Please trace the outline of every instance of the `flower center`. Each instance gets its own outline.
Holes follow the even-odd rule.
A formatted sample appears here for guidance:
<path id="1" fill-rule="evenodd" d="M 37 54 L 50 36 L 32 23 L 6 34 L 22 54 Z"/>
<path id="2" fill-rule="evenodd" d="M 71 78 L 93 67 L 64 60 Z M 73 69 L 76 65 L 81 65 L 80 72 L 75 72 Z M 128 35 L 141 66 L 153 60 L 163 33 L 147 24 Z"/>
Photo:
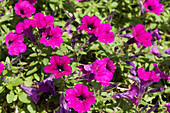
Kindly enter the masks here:
<path id="1" fill-rule="evenodd" d="M 90 24 L 87 25 L 88 29 L 92 30 L 94 28 L 92 24 L 88 25 Z"/>
<path id="2" fill-rule="evenodd" d="M 64 71 L 64 70 L 63 66 L 57 65 L 57 70 L 60 72 Z"/>
<path id="3" fill-rule="evenodd" d="M 148 8 L 149 10 L 153 10 L 151 6 L 149 4 Z"/>
<path id="4" fill-rule="evenodd" d="M 52 38 L 52 36 L 47 35 L 46 38 L 48 40 Z"/>
<path id="5" fill-rule="evenodd" d="M 23 16 L 24 14 L 24 10 L 21 9 L 20 12 Z"/>
<path id="6" fill-rule="evenodd" d="M 85 98 L 84 99 L 83 95 L 81 95 L 77 97 L 79 100 L 83 101 Z"/>
<path id="7" fill-rule="evenodd" d="M 9 47 L 13 42 L 14 41 L 9 41 L 8 44 Z"/>

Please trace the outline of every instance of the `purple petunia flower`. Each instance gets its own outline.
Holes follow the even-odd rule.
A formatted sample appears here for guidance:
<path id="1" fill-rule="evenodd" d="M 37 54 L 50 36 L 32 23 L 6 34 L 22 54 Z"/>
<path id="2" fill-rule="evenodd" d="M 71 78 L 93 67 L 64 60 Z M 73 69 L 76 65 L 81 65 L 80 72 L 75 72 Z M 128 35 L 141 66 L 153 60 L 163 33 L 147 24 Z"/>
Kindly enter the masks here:
<path id="1" fill-rule="evenodd" d="M 162 56 L 161 53 L 160 53 L 158 48 L 156 44 L 154 44 L 154 47 L 148 52 L 154 54 L 155 56 L 160 57 Z"/>
<path id="2" fill-rule="evenodd" d="M 37 0 L 19 0 L 19 3 L 23 1 L 27 1 L 31 4 L 34 5 L 32 4 L 36 4 Z"/>
<path id="3" fill-rule="evenodd" d="M 98 17 L 94 16 L 90 17 L 87 15 L 83 16 L 83 17 L 81 21 L 81 23 L 80 30 L 84 30 L 88 32 L 90 34 L 95 34 L 97 29 L 100 24 L 101 21 Z"/>
<path id="4" fill-rule="evenodd" d="M 23 19 L 26 15 L 26 17 L 31 17 L 32 15 L 33 14 L 34 14 L 36 10 L 33 6 L 34 5 L 32 5 L 27 1 L 21 1 L 23 2 L 16 3 L 14 7 L 15 11 L 16 14 L 21 16 Z"/>
<path id="5" fill-rule="evenodd" d="M 146 12 L 154 13 L 158 15 L 159 17 L 160 13 L 162 13 L 164 9 L 164 6 L 161 4 L 159 4 L 159 0 L 147 0 L 144 4 L 144 6 L 146 10 Z"/>
<path id="6" fill-rule="evenodd" d="M 72 108 L 76 111 L 78 111 L 78 113 L 82 113 L 90 110 L 91 109 L 90 105 L 93 105 L 95 102 L 95 97 L 94 97 L 92 92 L 90 91 L 88 91 L 88 87 L 82 84 L 78 84 L 74 86 L 74 89 L 68 89 L 66 90 L 66 94 L 65 99 L 68 101 L 67 106 L 68 107 Z"/>
<path id="7" fill-rule="evenodd" d="M 160 42 L 158 41 L 162 38 L 161 37 L 158 32 L 158 28 L 156 29 L 151 32 L 152 36 L 155 36 L 157 38 L 158 42 Z"/>
<path id="8" fill-rule="evenodd" d="M 138 103 L 137 98 L 138 100 L 138 94 L 139 90 L 138 87 L 135 86 L 135 83 L 133 83 L 131 89 L 128 91 L 124 93 L 122 93 L 116 94 L 111 97 L 116 98 L 120 98 L 118 99 L 123 98 L 124 98 L 128 99 L 134 103 L 136 106 Z"/>
<path id="9" fill-rule="evenodd" d="M 161 79 L 166 79 L 170 81 L 170 76 L 166 75 L 166 74 L 159 70 L 158 65 L 157 63 L 153 63 L 153 65 L 155 68 L 155 72 L 156 76 L 157 76 Z"/>
<path id="10" fill-rule="evenodd" d="M 19 57 L 19 53 L 24 53 L 26 51 L 27 47 L 24 43 L 23 44 L 24 39 L 23 35 L 19 35 L 15 34 L 12 32 L 10 32 L 5 38 L 5 42 L 8 49 L 8 53 L 11 55 L 18 55 Z"/>
<path id="11" fill-rule="evenodd" d="M 63 41 L 63 38 L 61 38 L 62 34 L 62 32 L 61 28 L 60 28 L 56 26 L 57 27 L 52 28 L 54 27 L 48 27 L 45 32 L 42 33 L 42 36 L 40 40 L 41 43 L 45 44 L 45 46 L 51 46 L 54 50 L 56 46 L 59 47 Z"/>
<path id="12" fill-rule="evenodd" d="M 5 67 L 4 64 L 0 63 L 0 76 Z"/>
<path id="13" fill-rule="evenodd" d="M 170 48 L 169 48 L 163 51 L 167 54 L 170 54 Z"/>
<path id="14" fill-rule="evenodd" d="M 23 34 L 28 37 L 31 41 L 34 41 L 32 42 L 36 45 L 38 45 L 38 44 L 35 37 L 34 36 L 32 30 L 33 26 L 34 28 L 35 26 L 33 23 L 34 20 L 30 19 L 25 19 L 24 22 L 19 22 L 16 26 L 16 33 L 19 34 Z"/>
<path id="15" fill-rule="evenodd" d="M 167 111 L 170 113 L 170 103 L 166 103 L 168 104 L 163 105 L 167 107 Z"/>
<path id="16" fill-rule="evenodd" d="M 141 15 L 143 15 L 145 10 L 143 2 L 140 0 L 139 0 L 139 4 L 141 11 Z"/>
<path id="17" fill-rule="evenodd" d="M 70 110 L 67 106 L 67 102 L 66 104 L 65 100 L 63 92 L 60 97 L 60 107 L 57 112 L 54 113 L 71 113 L 71 108 Z"/>
<path id="18" fill-rule="evenodd" d="M 141 24 L 139 24 L 132 28 L 133 31 L 132 34 L 134 36 L 135 40 L 139 42 L 140 43 L 141 43 L 146 47 L 151 46 L 152 45 L 151 40 L 152 40 L 152 36 L 149 32 L 145 31 L 145 26 Z"/>
<path id="19" fill-rule="evenodd" d="M 55 78 L 57 79 L 62 77 L 62 75 L 67 75 L 71 74 L 72 70 L 71 66 L 67 65 L 70 63 L 70 58 L 66 56 L 62 56 L 61 58 L 58 56 L 52 56 L 50 60 L 50 62 L 51 64 L 44 67 L 44 72 L 46 73 L 50 73 L 54 74 Z"/>
<path id="20" fill-rule="evenodd" d="M 54 77 L 53 73 L 52 75 L 49 76 L 49 77 L 42 81 L 38 83 L 39 87 L 39 90 L 42 92 L 49 92 L 53 95 L 56 95 L 54 83 L 53 79 Z"/>
<path id="21" fill-rule="evenodd" d="M 41 95 L 39 95 L 39 91 L 40 93 L 39 89 L 37 89 L 25 86 L 22 84 L 18 86 L 25 91 L 30 98 L 31 96 L 31 98 L 34 102 L 36 105 Z"/>
<path id="22" fill-rule="evenodd" d="M 134 75 L 136 75 L 136 68 L 133 62 L 131 61 L 126 61 L 126 64 L 128 64 L 132 66 L 134 68 L 130 68 L 130 72 Z"/>
<path id="23" fill-rule="evenodd" d="M 109 58 L 105 58 L 102 60 L 97 60 L 93 63 L 92 70 L 92 71 L 95 75 L 95 79 L 100 82 L 101 82 L 101 85 L 106 86 L 107 86 L 111 83 L 108 82 L 111 81 L 113 77 L 115 69 L 115 65 L 113 65 L 113 60 L 112 62 Z"/>

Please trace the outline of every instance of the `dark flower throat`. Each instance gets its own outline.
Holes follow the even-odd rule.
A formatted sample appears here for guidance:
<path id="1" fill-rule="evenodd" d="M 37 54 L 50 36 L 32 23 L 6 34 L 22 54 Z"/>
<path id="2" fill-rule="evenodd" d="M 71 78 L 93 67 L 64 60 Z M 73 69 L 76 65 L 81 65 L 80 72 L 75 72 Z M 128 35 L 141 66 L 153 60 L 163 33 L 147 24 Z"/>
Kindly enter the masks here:
<path id="1" fill-rule="evenodd" d="M 91 30 L 94 29 L 94 28 L 92 24 L 89 24 L 88 23 L 87 28 Z"/>
<path id="2" fill-rule="evenodd" d="M 148 8 L 149 10 L 153 10 L 151 6 L 149 4 Z"/>
<path id="3" fill-rule="evenodd" d="M 52 38 L 52 36 L 47 35 L 46 38 L 48 40 Z"/>
<path id="4" fill-rule="evenodd" d="M 57 70 L 60 72 L 64 71 L 64 70 L 63 66 L 57 65 Z"/>
<path id="5" fill-rule="evenodd" d="M 81 95 L 77 97 L 79 100 L 83 101 L 85 98 L 84 99 L 83 95 Z"/>
<path id="6" fill-rule="evenodd" d="M 23 16 L 24 14 L 24 10 L 21 9 L 20 12 Z"/>
<path id="7" fill-rule="evenodd" d="M 12 44 L 13 42 L 14 41 L 9 41 L 8 44 L 8 46 Z"/>

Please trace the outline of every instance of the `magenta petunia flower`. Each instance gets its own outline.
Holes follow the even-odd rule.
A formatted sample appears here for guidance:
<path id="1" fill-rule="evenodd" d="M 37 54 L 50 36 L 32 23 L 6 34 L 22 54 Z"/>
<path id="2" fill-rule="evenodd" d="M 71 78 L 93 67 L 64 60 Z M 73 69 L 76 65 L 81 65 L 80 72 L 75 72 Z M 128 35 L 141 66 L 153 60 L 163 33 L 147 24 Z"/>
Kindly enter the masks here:
<path id="1" fill-rule="evenodd" d="M 19 53 L 24 53 L 26 51 L 27 47 L 24 43 L 23 44 L 24 39 L 23 35 L 19 35 L 15 34 L 12 32 L 10 32 L 5 38 L 5 42 L 8 49 L 8 53 L 11 55 L 18 55 L 19 57 Z"/>
<path id="2" fill-rule="evenodd" d="M 44 67 L 44 72 L 46 73 L 50 73 L 54 74 L 55 78 L 57 79 L 62 77 L 62 75 L 67 75 L 71 74 L 72 70 L 71 66 L 67 65 L 70 63 L 70 58 L 66 56 L 62 56 L 61 58 L 58 56 L 52 56 L 50 60 L 50 62 L 51 64 Z"/>
<path id="3" fill-rule="evenodd" d="M 92 71 L 95 75 L 95 79 L 100 82 L 101 82 L 101 85 L 106 86 L 110 85 L 109 81 L 111 81 L 113 77 L 115 69 L 115 65 L 113 65 L 113 60 L 112 62 L 109 58 L 105 58 L 102 60 L 97 60 L 93 63 L 92 70 Z"/>
<path id="4" fill-rule="evenodd" d="M 80 30 L 84 30 L 88 32 L 90 34 L 95 34 L 98 27 L 101 23 L 100 24 L 101 21 L 98 17 L 94 16 L 91 17 L 87 15 L 83 16 L 83 17 L 81 21 L 81 23 Z"/>
<path id="5" fill-rule="evenodd" d="M 154 47 L 148 52 L 154 54 L 155 56 L 160 57 L 162 56 L 161 53 L 160 53 L 158 48 L 156 44 L 154 44 Z"/>
<path id="6" fill-rule="evenodd" d="M 112 31 L 112 26 L 109 24 L 100 24 L 97 28 L 95 35 L 97 38 L 98 36 L 98 40 L 103 43 L 107 43 L 105 44 L 109 43 L 112 43 L 114 40 L 114 36 L 113 32 L 110 32 L 111 29 Z"/>
<path id="7" fill-rule="evenodd" d="M 45 46 L 51 46 L 54 50 L 56 46 L 59 47 L 63 41 L 62 37 L 61 39 L 62 33 L 62 32 L 61 28 L 60 28 L 56 26 L 57 27 L 52 28 L 54 27 L 50 27 L 46 29 L 46 31 L 42 33 L 42 36 L 40 40 L 41 43 L 45 44 Z"/>
<path id="8" fill-rule="evenodd" d="M 155 72 L 156 76 L 157 76 L 161 79 L 166 79 L 170 81 L 170 76 L 169 76 L 161 71 L 160 70 L 158 67 L 158 64 L 157 63 L 153 63 L 153 65 L 155 68 Z"/>
<path id="9" fill-rule="evenodd" d="M 149 72 L 146 72 L 144 69 L 144 67 L 142 67 L 137 70 L 137 71 L 139 78 L 145 81 L 153 80 L 154 82 L 158 82 L 160 78 L 159 77 L 155 75 L 155 71 L 153 70 Z"/>
<path id="10" fill-rule="evenodd" d="M 90 110 L 91 109 L 90 105 L 93 105 L 95 102 L 95 97 L 94 97 L 92 92 L 90 91 L 88 91 L 88 87 L 82 84 L 78 84 L 74 86 L 74 89 L 68 89 L 66 90 L 66 94 L 65 98 L 67 102 L 68 100 L 67 107 L 73 108 L 76 111 L 78 111 L 78 113 L 82 113 Z"/>
<path id="11" fill-rule="evenodd" d="M 4 64 L 0 63 L 0 76 L 5 67 Z"/>
<path id="12" fill-rule="evenodd" d="M 27 1 L 31 4 L 34 5 L 32 4 L 36 4 L 37 0 L 19 0 L 19 2 L 26 1 Z"/>
<path id="13" fill-rule="evenodd" d="M 146 12 L 154 13 L 158 15 L 159 17 L 160 13 L 162 13 L 164 9 L 164 6 L 161 4 L 159 4 L 159 0 L 147 0 L 144 4 L 144 6 L 146 10 Z"/>
<path id="14" fill-rule="evenodd" d="M 30 19 L 25 19 L 24 22 L 19 22 L 16 26 L 16 33 L 19 34 L 23 34 L 29 38 L 35 45 L 38 45 L 36 39 L 33 34 L 32 29 L 32 28 L 36 26 L 33 24 L 34 20 Z"/>
<path id="15" fill-rule="evenodd" d="M 54 17 L 50 15 L 45 16 L 43 13 L 37 13 L 34 15 L 35 23 L 34 23 L 37 28 L 38 26 L 38 29 L 42 29 L 47 28 L 51 26 L 54 26 L 53 21 L 54 23 Z"/>
<path id="16" fill-rule="evenodd" d="M 15 11 L 16 14 L 21 16 L 23 19 L 26 15 L 26 17 L 31 17 L 32 15 L 33 14 L 34 14 L 36 10 L 33 6 L 34 5 L 32 5 L 27 1 L 21 1 L 23 2 L 16 3 L 14 7 Z"/>
<path id="17" fill-rule="evenodd" d="M 170 103 L 166 103 L 168 104 L 163 105 L 167 107 L 167 111 L 170 113 Z"/>
<path id="18" fill-rule="evenodd" d="M 151 42 L 152 36 L 149 32 L 145 31 L 145 26 L 141 24 L 139 24 L 132 28 L 133 31 L 132 34 L 134 36 L 135 40 L 139 42 L 140 43 L 141 43 L 146 47 L 150 46 L 153 44 Z"/>

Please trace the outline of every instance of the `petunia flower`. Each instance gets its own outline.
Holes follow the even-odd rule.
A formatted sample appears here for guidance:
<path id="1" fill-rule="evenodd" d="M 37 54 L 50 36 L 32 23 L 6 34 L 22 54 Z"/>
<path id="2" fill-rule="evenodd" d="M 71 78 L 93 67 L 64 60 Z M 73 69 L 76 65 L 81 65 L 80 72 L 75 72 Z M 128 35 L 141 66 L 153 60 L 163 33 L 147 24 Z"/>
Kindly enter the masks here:
<path id="1" fill-rule="evenodd" d="M 59 110 L 54 113 L 71 113 L 71 108 L 70 110 L 67 106 L 67 102 L 66 104 L 65 100 L 63 92 L 60 97 L 60 108 L 58 109 Z"/>
<path id="2" fill-rule="evenodd" d="M 31 17 L 32 15 L 33 14 L 34 14 L 36 10 L 33 6 L 34 5 L 32 5 L 27 1 L 21 1 L 23 2 L 16 3 L 14 7 L 15 11 L 16 14 L 21 16 L 23 19 L 26 15 L 26 17 Z"/>
<path id="3" fill-rule="evenodd" d="M 170 113 L 170 103 L 166 103 L 168 104 L 163 105 L 167 107 L 167 111 Z"/>
<path id="4" fill-rule="evenodd" d="M 100 24 L 101 21 L 98 17 L 94 16 L 90 17 L 87 15 L 83 16 L 83 17 L 81 21 L 81 23 L 80 30 L 84 30 L 88 32 L 90 34 L 95 34 L 97 29 Z"/>
<path id="5" fill-rule="evenodd" d="M 8 53 L 11 55 L 18 55 L 19 57 L 19 53 L 24 53 L 26 51 L 27 47 L 24 43 L 23 44 L 24 39 L 23 35 L 19 35 L 15 34 L 12 32 L 10 32 L 5 38 L 5 42 L 8 49 Z"/>
<path id="6" fill-rule="evenodd" d="M 170 48 L 169 48 L 163 51 L 167 54 L 170 54 Z"/>
<path id="7" fill-rule="evenodd" d="M 4 64 L 0 63 L 0 76 L 5 67 Z"/>
<path id="8" fill-rule="evenodd" d="M 160 54 L 162 53 L 160 53 L 158 48 L 156 44 L 154 44 L 154 47 L 148 52 L 151 53 L 156 56 L 159 57 L 163 56 Z"/>
<path id="9" fill-rule="evenodd" d="M 131 89 L 128 91 L 124 93 L 119 93 L 112 96 L 114 98 L 119 98 L 117 99 L 124 98 L 128 99 L 136 105 L 138 104 L 138 100 L 137 102 L 138 98 L 138 94 L 139 90 L 138 87 L 135 86 L 135 83 L 133 83 Z"/>
<path id="10" fill-rule="evenodd" d="M 27 1 L 31 4 L 34 5 L 32 4 L 36 4 L 37 0 L 19 0 L 19 3 L 23 1 Z"/>
<path id="11" fill-rule="evenodd" d="M 56 26 L 57 27 L 52 28 L 54 27 L 51 27 L 47 28 L 45 32 L 42 33 L 42 36 L 40 40 L 41 43 L 45 44 L 45 46 L 51 46 L 54 50 L 56 46 L 59 47 L 63 41 L 63 38 L 61 38 L 62 34 L 62 32 L 61 28 L 60 28 Z"/>
<path id="12" fill-rule="evenodd" d="M 125 61 L 127 65 L 128 63 L 130 65 L 134 68 L 130 68 L 130 72 L 134 75 L 136 75 L 136 68 L 133 62 L 131 61 Z"/>
<path id="13" fill-rule="evenodd" d="M 100 83 L 101 81 L 101 85 L 106 86 L 110 85 L 109 81 L 111 81 L 113 77 L 115 69 L 115 65 L 113 65 L 113 61 L 112 61 L 108 58 L 104 58 L 103 60 L 99 60 L 99 59 L 94 62 L 92 68 L 92 72 L 93 72 L 95 76 L 95 80 L 99 81 Z"/>
<path id="14" fill-rule="evenodd" d="M 56 93 L 53 79 L 54 77 L 53 73 L 52 75 L 49 76 L 49 77 L 42 81 L 38 83 L 39 87 L 39 90 L 42 92 L 49 92 L 53 95 L 56 95 Z"/>
<path id="15" fill-rule="evenodd" d="M 161 38 L 160 34 L 159 36 L 158 28 L 156 29 L 151 32 L 152 36 L 155 36 L 157 39 L 158 41 L 158 43 Z"/>
<path id="16" fill-rule="evenodd" d="M 50 60 L 50 62 L 51 64 L 44 67 L 44 72 L 46 73 L 50 73 L 54 74 L 55 78 L 57 79 L 62 77 L 62 75 L 67 75 L 71 74 L 72 70 L 71 66 L 67 65 L 70 63 L 70 58 L 66 56 L 62 56 L 61 58 L 58 56 L 52 56 Z"/>
<path id="17" fill-rule="evenodd" d="M 164 9 L 164 6 L 161 4 L 159 4 L 159 0 L 147 0 L 144 4 L 144 6 L 146 10 L 146 12 L 154 13 L 158 15 L 159 17 L 160 13 L 162 13 Z"/>
<path id="18" fill-rule="evenodd" d="M 161 71 L 160 70 L 158 67 L 158 64 L 157 63 L 153 63 L 153 65 L 155 68 L 155 72 L 156 76 L 157 76 L 161 79 L 166 79 L 170 81 L 170 76 L 169 76 Z"/>
<path id="19" fill-rule="evenodd" d="M 89 106 L 92 105 L 95 103 L 95 97 L 94 97 L 92 92 L 90 91 L 88 91 L 88 87 L 82 84 L 78 84 L 74 86 L 74 89 L 68 89 L 66 90 L 66 94 L 65 98 L 67 102 L 68 100 L 67 107 L 68 107 L 72 108 L 79 113 L 84 113 L 82 112 L 90 111 L 91 107 Z"/>
<path id="20" fill-rule="evenodd" d="M 136 41 L 139 41 L 137 42 L 141 43 L 146 47 L 151 46 L 152 45 L 151 40 L 152 40 L 152 36 L 149 32 L 145 31 L 145 26 L 141 24 L 139 24 L 134 27 L 132 27 L 133 32 L 132 33 L 132 34 Z"/>
<path id="21" fill-rule="evenodd" d="M 143 2 L 140 0 L 139 0 L 139 4 L 141 11 L 141 15 L 143 15 L 145 10 Z"/>
<path id="22" fill-rule="evenodd" d="M 41 95 L 39 95 L 39 91 L 40 93 L 39 89 L 37 89 L 25 86 L 22 84 L 18 86 L 25 91 L 30 98 L 31 96 L 31 98 L 34 102 L 36 105 Z"/>
<path id="23" fill-rule="evenodd" d="M 35 37 L 34 36 L 32 30 L 33 27 L 35 27 L 34 22 L 34 20 L 30 19 L 25 19 L 24 22 L 19 22 L 16 26 L 16 33 L 19 34 L 23 34 L 29 38 L 35 45 L 39 45 L 38 44 Z"/>

